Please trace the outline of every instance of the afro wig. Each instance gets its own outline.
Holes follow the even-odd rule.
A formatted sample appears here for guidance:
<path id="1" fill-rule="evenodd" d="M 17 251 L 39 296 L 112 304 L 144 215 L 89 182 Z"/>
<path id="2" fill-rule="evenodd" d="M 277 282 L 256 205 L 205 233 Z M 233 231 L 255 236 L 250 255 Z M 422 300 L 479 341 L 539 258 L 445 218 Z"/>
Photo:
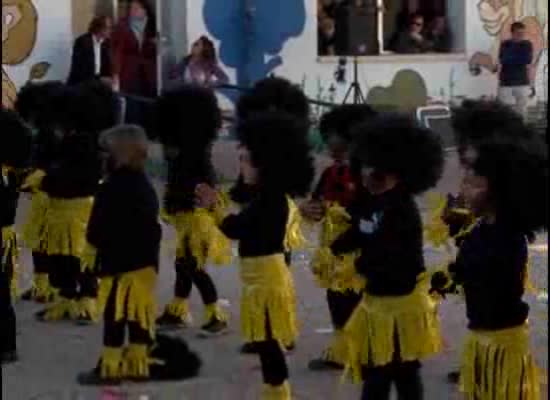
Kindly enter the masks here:
<path id="1" fill-rule="evenodd" d="M 462 107 L 455 109 L 453 113 L 452 125 L 456 135 L 456 139 L 461 155 L 466 150 L 469 145 L 475 145 L 502 137 L 508 137 L 512 139 L 520 138 L 524 135 L 532 135 L 532 132 L 524 129 L 524 120 L 518 113 L 508 106 L 499 102 L 493 101 L 474 101 L 468 100 L 463 103 Z"/>
<path id="2" fill-rule="evenodd" d="M 31 157 L 32 141 L 31 133 L 24 123 L 15 112 L 1 108 L 1 119 L 2 133 L 0 136 L 0 164 L 16 168 L 27 168 Z"/>
<path id="3" fill-rule="evenodd" d="M 296 85 L 285 79 L 276 77 L 270 77 L 256 83 L 254 87 L 240 98 L 237 107 L 237 116 L 239 120 L 245 120 L 251 117 L 255 114 L 268 111 L 282 111 L 287 113 L 304 122 L 309 126 L 310 118 L 310 111 L 309 102 L 303 91 Z M 305 134 L 309 133 L 306 130 Z"/>
<path id="4" fill-rule="evenodd" d="M 320 131 L 324 141 L 327 142 L 331 135 L 336 135 L 343 139 L 350 144 L 353 140 L 352 130 L 358 124 L 370 118 L 377 116 L 377 112 L 367 105 L 362 105 L 344 104 L 336 107 L 327 113 L 323 115 L 320 124 Z"/>
<path id="5" fill-rule="evenodd" d="M 502 132 L 509 135 L 524 135 L 521 139 L 510 139 L 511 136 L 496 140 L 486 142 L 477 147 L 477 158 L 473 164 L 472 169 L 476 175 L 485 177 L 488 181 L 489 187 L 489 200 L 495 208 L 497 219 L 506 223 L 527 235 L 531 235 L 548 227 L 548 150 L 541 139 L 528 132 L 529 128 L 524 127 L 522 132 Z"/>
<path id="6" fill-rule="evenodd" d="M 76 132 L 82 134 L 92 134 L 98 136 L 100 132 L 111 128 L 116 125 L 119 120 L 120 112 L 120 105 L 117 95 L 113 92 L 111 88 L 100 81 L 90 81 L 72 87 L 68 87 L 54 99 L 56 112 L 56 116 L 55 121 L 56 125 L 66 132 Z"/>
<path id="7" fill-rule="evenodd" d="M 306 129 L 302 121 L 288 113 L 272 111 L 255 115 L 240 123 L 238 129 L 241 144 L 250 151 L 252 163 L 259 171 L 260 185 L 268 187 L 273 190 L 281 191 L 291 196 L 301 196 L 308 193 L 314 176 L 314 163 L 304 130 Z"/>
<path id="8" fill-rule="evenodd" d="M 157 335 L 155 342 L 150 355 L 151 358 L 162 361 L 161 363 L 155 363 L 150 366 L 151 379 L 158 381 L 176 381 L 188 379 L 198 376 L 202 365 L 202 361 L 196 353 L 190 350 L 187 344 L 183 339 L 172 337 L 165 335 Z"/>
<path id="9" fill-rule="evenodd" d="M 198 86 L 190 85 L 184 85 L 164 93 L 157 103 L 157 121 L 162 145 L 171 146 L 190 153 L 209 147 L 215 140 L 222 125 L 222 116 L 216 95 L 212 90 Z"/>
<path id="10" fill-rule="evenodd" d="M 24 120 L 31 124 L 39 130 L 47 130 L 52 127 L 55 114 L 55 104 L 53 99 L 66 88 L 63 82 L 57 81 L 48 81 L 41 83 L 30 83 L 22 87 L 18 95 L 15 105 L 15 109 Z"/>
<path id="11" fill-rule="evenodd" d="M 405 116 L 388 114 L 374 119 L 358 126 L 354 133 L 357 139 L 352 157 L 363 165 L 380 170 L 382 172 L 396 174 L 403 188 L 414 195 L 420 194 L 435 186 L 438 182 L 442 175 L 444 166 L 444 151 L 440 137 L 430 130 L 419 126 L 411 119 Z"/>

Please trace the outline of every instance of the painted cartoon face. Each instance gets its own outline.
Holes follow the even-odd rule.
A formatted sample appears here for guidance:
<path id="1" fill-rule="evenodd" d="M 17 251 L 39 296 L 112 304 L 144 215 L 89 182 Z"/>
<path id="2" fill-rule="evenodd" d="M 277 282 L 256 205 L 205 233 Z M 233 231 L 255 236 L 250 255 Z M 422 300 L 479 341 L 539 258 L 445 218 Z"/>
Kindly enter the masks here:
<path id="1" fill-rule="evenodd" d="M 9 33 L 13 27 L 14 27 L 19 23 L 22 18 L 22 13 L 20 9 L 15 5 L 2 5 L 2 44 L 9 38 Z"/>
<path id="2" fill-rule="evenodd" d="M 492 36 L 497 36 L 502 30 L 506 22 L 512 16 L 512 9 L 509 0 L 481 0 L 478 4 L 479 15 L 483 23 L 484 29 Z"/>

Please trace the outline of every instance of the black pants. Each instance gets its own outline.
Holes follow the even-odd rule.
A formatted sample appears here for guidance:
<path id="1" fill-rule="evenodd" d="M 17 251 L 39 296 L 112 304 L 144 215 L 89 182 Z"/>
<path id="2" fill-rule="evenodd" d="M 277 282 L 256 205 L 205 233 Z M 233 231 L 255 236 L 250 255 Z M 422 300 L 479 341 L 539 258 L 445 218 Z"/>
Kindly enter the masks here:
<path id="1" fill-rule="evenodd" d="M 424 398 L 423 393 L 423 387 L 420 372 L 421 363 L 417 361 L 411 362 L 396 362 L 386 366 L 374 368 L 369 368 L 365 369 L 364 374 L 365 382 L 363 388 L 362 400 L 389 400 L 391 391 L 392 384 L 395 384 L 398 395 L 398 400 L 421 400 Z"/>
<path id="2" fill-rule="evenodd" d="M 115 319 L 116 305 L 116 294 L 118 286 L 118 282 L 115 280 L 107 301 L 104 316 L 104 338 L 103 342 L 105 347 L 120 348 L 125 345 L 126 332 L 128 329 L 129 343 L 143 345 L 150 345 L 153 343 L 153 339 L 148 331 L 141 328 L 139 323 L 124 320 L 116 321 Z"/>
<path id="3" fill-rule="evenodd" d="M 48 256 L 47 261 L 49 273 L 49 278 L 51 286 L 59 290 L 59 295 L 64 298 L 74 300 L 85 297 L 94 298 L 97 296 L 98 284 L 97 279 L 93 274 L 81 272 L 81 266 L 80 261 L 77 257 L 67 256 Z"/>
<path id="4" fill-rule="evenodd" d="M 4 267 L 0 266 L 0 291 L 0 349 L 2 355 L 16 350 L 16 318 L 12 302 L 11 291 L 11 284 L 13 273 L 13 265 L 9 264 Z M 4 252 L 0 249 L 0 260 L 3 258 Z"/>
<path id="5" fill-rule="evenodd" d="M 176 270 L 175 296 L 179 298 L 188 299 L 191 294 L 193 284 L 198 288 L 204 304 L 207 305 L 217 303 L 218 299 L 218 294 L 216 288 L 212 279 L 202 266 L 199 268 L 196 258 L 188 255 L 187 257 L 176 260 L 175 268 Z"/>
<path id="6" fill-rule="evenodd" d="M 283 350 L 280 344 L 276 340 L 270 339 L 266 341 L 258 343 L 258 348 L 262 369 L 264 383 L 274 386 L 280 386 L 288 379 L 289 375 L 288 368 Z M 266 329 L 270 338 L 271 336 L 271 328 L 268 320 Z"/>
<path id="7" fill-rule="evenodd" d="M 48 257 L 46 254 L 38 252 L 32 252 L 33 266 L 34 275 L 35 274 L 47 274 L 49 273 L 48 262 Z"/>
<path id="8" fill-rule="evenodd" d="M 340 330 L 344 328 L 347 322 L 362 299 L 362 295 L 350 290 L 343 293 L 331 290 L 327 290 L 327 300 L 333 325 L 335 329 Z"/>

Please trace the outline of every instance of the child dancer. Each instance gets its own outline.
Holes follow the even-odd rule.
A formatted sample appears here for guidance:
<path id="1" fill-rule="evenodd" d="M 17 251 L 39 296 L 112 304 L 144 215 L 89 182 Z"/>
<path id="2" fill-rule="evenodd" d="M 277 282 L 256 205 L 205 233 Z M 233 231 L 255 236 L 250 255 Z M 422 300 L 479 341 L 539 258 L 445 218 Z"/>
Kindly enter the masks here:
<path id="1" fill-rule="evenodd" d="M 354 212 L 352 227 L 335 241 L 331 248 L 336 256 L 360 249 L 361 253 L 356 263 L 357 271 L 366 278 L 366 289 L 363 299 L 352 315 L 344 330 L 349 346 L 348 363 L 356 379 L 364 378 L 363 399 L 389 399 L 392 384 L 396 384 L 399 399 L 423 399 L 423 390 L 420 374 L 420 360 L 438 352 L 441 347 L 440 331 L 434 303 L 428 294 L 429 284 L 426 279 L 423 251 L 423 232 L 421 216 L 413 197 L 436 185 L 442 174 L 444 160 L 442 144 L 433 132 L 419 127 L 406 117 L 386 116 L 358 128 L 358 141 L 354 158 L 360 161 L 364 193 L 359 194 Z"/>
<path id="2" fill-rule="evenodd" d="M 95 302 L 97 294 L 97 280 L 89 274 L 83 274 L 81 270 L 81 260 L 85 246 L 85 234 L 93 202 L 93 197 L 98 188 L 101 172 L 101 167 L 97 142 L 97 135 L 101 130 L 115 125 L 118 115 L 118 102 L 113 92 L 106 86 L 98 82 L 93 82 L 65 89 L 62 94 L 55 99 L 57 131 L 61 133 L 60 155 L 56 163 L 47 170 L 40 187 L 49 197 L 48 209 L 45 218 L 45 225 L 41 238 L 40 248 L 48 257 L 50 283 L 59 291 L 59 298 L 56 304 L 36 314 L 39 320 L 48 321 L 70 319 L 85 323 L 94 322 L 98 316 Z"/>
<path id="3" fill-rule="evenodd" d="M 548 227 L 548 189 L 546 184 L 548 177 L 548 159 L 546 146 L 524 127 L 519 131 L 509 132 L 507 127 L 502 127 L 502 133 L 508 136 L 483 143 L 472 149 L 472 157 L 465 166 L 466 172 L 462 187 L 462 194 L 470 208 L 480 220 L 476 226 L 465 238 L 456 261 L 448 268 L 453 281 L 447 281 L 440 276 L 431 283 L 436 289 L 444 293 L 454 284 L 461 285 L 464 289 L 470 333 L 467 338 L 460 376 L 461 388 L 467 399 L 492 400 L 508 400 L 517 399 L 540 400 L 540 390 L 538 374 L 534 359 L 529 349 L 528 306 L 523 300 L 527 276 L 528 252 L 528 236 Z M 523 138 L 517 139 L 518 132 L 523 134 Z M 510 135 L 517 136 L 510 141 Z"/>
<path id="4" fill-rule="evenodd" d="M 295 295 L 292 276 L 284 259 L 284 252 L 296 245 L 294 241 L 298 236 L 297 225 L 291 223 L 299 211 L 288 195 L 306 194 L 314 174 L 313 161 L 309 154 L 309 147 L 305 139 L 304 126 L 299 120 L 282 113 L 270 113 L 252 117 L 242 122 L 238 128 L 241 142 L 240 159 L 244 183 L 255 187 L 253 199 L 238 215 L 232 215 L 223 219 L 220 225 L 222 231 L 229 237 L 239 241 L 239 252 L 241 259 L 241 277 L 243 285 L 241 304 L 241 325 L 244 338 L 249 342 L 258 343 L 264 381 L 263 399 L 286 400 L 291 398 L 287 366 L 282 346 L 293 344 L 297 336 Z M 215 205 L 217 197 L 215 191 L 201 186 L 198 191 L 198 198 L 203 206 L 210 207 Z"/>
<path id="5" fill-rule="evenodd" d="M 14 227 L 18 198 L 18 193 L 15 170 L 26 166 L 30 160 L 31 146 L 31 138 L 30 133 L 16 114 L 1 108 L 0 115 L 2 130 L 2 135 L 0 135 L 0 162 L 1 170 L 0 193 L 0 316 L 1 320 L 0 339 L 0 363 L 3 364 L 17 361 L 16 330 L 16 318 L 12 303 L 12 288 L 17 260 L 17 242 Z"/>
<path id="6" fill-rule="evenodd" d="M 40 236 L 44 226 L 44 218 L 46 214 L 48 199 L 47 194 L 39 188 L 45 173 L 56 159 L 59 146 L 59 139 L 55 137 L 53 120 L 57 112 L 54 108 L 54 99 L 64 88 L 64 83 L 54 81 L 27 85 L 22 88 L 19 94 L 14 108 L 35 133 L 33 140 L 33 151 L 32 170 L 20 189 L 31 193 L 32 197 L 31 206 L 23 231 L 23 243 L 32 250 L 33 272 L 32 287 L 22 295 L 22 300 L 33 300 L 43 304 L 54 300 L 55 291 L 49 282 L 47 256 L 40 249 Z"/>
<path id="7" fill-rule="evenodd" d="M 334 267 L 340 264 L 331 256 L 330 246 L 340 233 L 346 230 L 351 220 L 345 209 L 351 205 L 356 195 L 358 180 L 357 171 L 352 171 L 349 159 L 350 148 L 353 141 L 352 129 L 358 124 L 376 115 L 368 105 L 343 105 L 336 108 L 323 116 L 320 125 L 321 134 L 328 147 L 333 163 L 323 173 L 310 201 L 302 205 L 301 211 L 307 218 L 318 221 L 324 219 L 320 246 L 313 258 L 312 269 L 321 287 L 327 289 L 327 300 L 333 325 L 335 329 L 335 334 L 331 344 L 321 357 L 312 361 L 309 366 L 311 370 L 342 369 L 346 360 L 346 343 L 342 331 L 348 319 L 361 299 L 364 283 L 352 267 L 351 274 Z"/>
<path id="8" fill-rule="evenodd" d="M 81 384 L 97 384 L 118 383 L 122 379 L 149 379 L 149 350 L 154 338 L 155 302 L 155 290 L 158 271 L 161 234 L 158 199 L 156 193 L 144 171 L 148 148 L 147 136 L 142 129 L 134 126 L 122 126 L 105 132 L 100 140 L 109 156 L 108 164 L 110 170 L 96 197 L 87 231 L 87 241 L 96 251 L 101 279 L 100 303 L 104 303 L 104 347 L 98 366 L 90 373 L 80 375 L 78 379 Z M 129 333 L 129 346 L 124 348 L 126 329 Z"/>
<path id="9" fill-rule="evenodd" d="M 193 284 L 198 288 L 206 309 L 205 323 L 201 328 L 201 334 L 207 336 L 219 335 L 227 331 L 227 318 L 218 305 L 218 295 L 214 282 L 205 269 L 208 261 L 223 265 L 231 261 L 231 244 L 217 228 L 214 217 L 204 210 L 194 208 L 195 187 L 200 183 L 215 184 L 215 174 L 211 159 L 211 148 L 221 126 L 221 114 L 215 94 L 209 89 L 191 86 L 184 86 L 163 95 L 159 102 L 159 122 L 164 145 L 174 150 L 172 159 L 169 163 L 169 174 L 164 206 L 168 222 L 174 225 L 177 231 L 177 247 L 175 297 L 171 304 L 167 306 L 163 315 L 157 321 L 159 325 L 167 327 L 185 327 L 190 321 L 189 300 Z"/>
<path id="10" fill-rule="evenodd" d="M 277 77 L 270 77 L 257 82 L 252 89 L 241 97 L 237 105 L 237 117 L 238 121 L 244 121 L 260 113 L 272 111 L 279 111 L 288 113 L 301 121 L 305 126 L 303 132 L 307 139 L 309 133 L 310 119 L 310 109 L 309 102 L 303 91 L 296 85 L 283 78 Z M 233 202 L 242 207 L 246 206 L 251 200 L 254 195 L 254 188 L 244 183 L 241 172 L 238 178 L 237 182 L 230 191 L 230 197 Z M 256 354 L 258 350 L 256 343 L 247 343 L 242 346 L 241 351 L 242 354 Z M 291 252 L 285 252 L 285 262 L 290 266 L 292 258 Z M 294 349 L 294 344 L 289 346 L 288 350 Z M 282 131 L 279 135 L 284 134 Z"/>

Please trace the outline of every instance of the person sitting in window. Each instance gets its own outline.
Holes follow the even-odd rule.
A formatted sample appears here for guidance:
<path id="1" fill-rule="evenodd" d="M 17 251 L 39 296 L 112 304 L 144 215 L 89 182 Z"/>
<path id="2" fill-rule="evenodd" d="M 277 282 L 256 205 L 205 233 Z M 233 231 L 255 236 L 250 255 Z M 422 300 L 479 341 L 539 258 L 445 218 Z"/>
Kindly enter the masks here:
<path id="1" fill-rule="evenodd" d="M 336 32 L 335 21 L 329 17 L 325 17 L 319 21 L 318 44 L 318 54 L 321 56 L 332 56 L 336 54 L 335 49 L 336 36 Z"/>
<path id="2" fill-rule="evenodd" d="M 450 29 L 448 25 L 446 17 L 441 15 L 435 17 L 431 23 L 425 37 L 430 43 L 432 47 L 432 50 L 438 53 L 448 53 L 452 51 L 452 34 Z"/>
<path id="3" fill-rule="evenodd" d="M 201 36 L 192 46 L 191 53 L 182 60 L 175 68 L 172 78 L 187 84 L 195 84 L 201 86 L 206 86 L 210 87 L 223 85 L 229 83 L 229 78 L 220 66 L 218 60 L 214 44 L 207 36 Z"/>
<path id="4" fill-rule="evenodd" d="M 424 25 L 425 25 L 423 16 L 419 14 L 413 14 L 409 19 L 409 23 L 407 29 L 400 33 L 396 41 L 394 50 L 396 53 L 407 54 L 412 54 L 425 53 L 431 50 L 432 47 L 431 43 L 427 40 L 423 34 Z"/>

